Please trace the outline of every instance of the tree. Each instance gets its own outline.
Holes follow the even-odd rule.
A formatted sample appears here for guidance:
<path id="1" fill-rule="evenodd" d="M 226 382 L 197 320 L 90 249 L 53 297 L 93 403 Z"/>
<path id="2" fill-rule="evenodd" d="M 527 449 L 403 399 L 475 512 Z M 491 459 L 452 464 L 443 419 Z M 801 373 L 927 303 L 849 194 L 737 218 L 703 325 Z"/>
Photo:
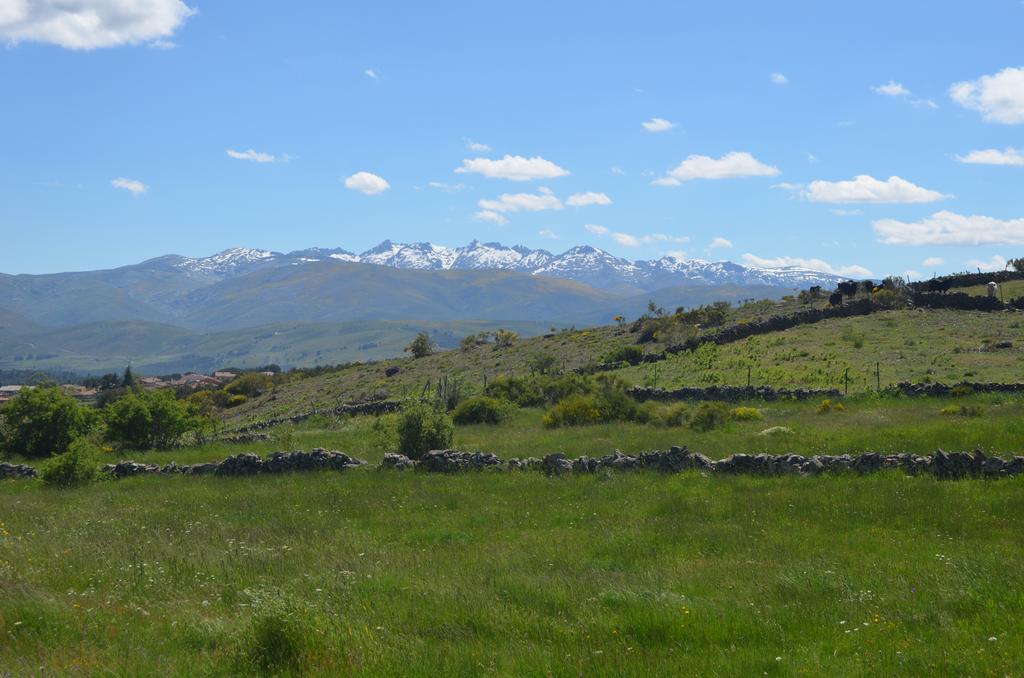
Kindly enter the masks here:
<path id="1" fill-rule="evenodd" d="M 434 353 L 437 348 L 426 332 L 419 332 L 414 340 L 404 350 L 412 354 L 413 358 L 420 358 L 428 356 Z"/>
<path id="2" fill-rule="evenodd" d="M 1012 258 L 1008 260 L 1007 265 L 1013 268 L 1017 272 L 1024 272 L 1024 258 Z"/>
<path id="3" fill-rule="evenodd" d="M 494 334 L 495 343 L 497 347 L 503 347 L 503 348 L 512 346 L 519 337 L 518 333 L 507 329 L 498 329 Z"/>
<path id="4" fill-rule="evenodd" d="M 1 411 L 0 442 L 6 454 L 30 457 L 43 457 L 66 452 L 73 441 L 87 434 L 91 428 L 92 420 L 88 411 L 69 396 L 57 385 L 22 389 Z"/>
<path id="5" fill-rule="evenodd" d="M 198 429 L 200 422 L 194 411 L 187 403 L 177 400 L 171 390 L 133 392 L 111 404 L 104 412 L 107 439 L 122 448 L 139 450 L 168 448 L 178 443 L 187 431 Z"/>
<path id="6" fill-rule="evenodd" d="M 129 389 L 134 388 L 136 384 L 136 380 L 132 371 L 130 365 L 125 369 L 121 383 L 121 387 Z"/>

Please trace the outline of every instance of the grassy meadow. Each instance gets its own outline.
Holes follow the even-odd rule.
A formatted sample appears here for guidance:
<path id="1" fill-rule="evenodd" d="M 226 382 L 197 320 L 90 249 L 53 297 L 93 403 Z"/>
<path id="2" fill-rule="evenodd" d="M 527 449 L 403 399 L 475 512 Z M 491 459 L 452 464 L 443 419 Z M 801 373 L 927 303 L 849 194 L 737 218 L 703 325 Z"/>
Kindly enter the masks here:
<path id="1" fill-rule="evenodd" d="M 57 493 L 14 482 L 0 484 L 0 672 L 129 675 L 232 675 L 262 673 L 413 675 L 921 675 L 1013 675 L 1024 661 L 1024 488 L 1020 480 L 948 482 L 888 475 L 860 478 L 714 478 L 629 474 L 552 479 L 536 474 L 477 474 L 454 477 L 360 471 L 251 478 L 140 478 Z"/>

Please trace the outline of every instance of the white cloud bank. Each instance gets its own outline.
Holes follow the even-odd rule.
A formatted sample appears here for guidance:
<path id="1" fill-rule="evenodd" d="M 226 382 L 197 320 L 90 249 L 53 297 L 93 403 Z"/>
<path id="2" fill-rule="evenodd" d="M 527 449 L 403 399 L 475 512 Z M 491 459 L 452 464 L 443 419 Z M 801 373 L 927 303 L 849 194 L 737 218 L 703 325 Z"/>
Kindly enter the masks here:
<path id="1" fill-rule="evenodd" d="M 659 233 L 637 236 L 625 233 L 612 231 L 606 227 L 594 224 L 587 224 L 583 227 L 588 231 L 602 237 L 607 236 L 611 238 L 620 245 L 628 247 L 638 247 L 644 245 L 648 245 L 662 243 L 688 243 L 691 238 L 683 236 L 675 236 Z"/>
<path id="2" fill-rule="evenodd" d="M 971 259 L 966 262 L 968 267 L 980 269 L 983 271 L 993 271 L 1006 270 L 1008 262 L 1002 255 L 995 255 L 989 260 Z"/>
<path id="3" fill-rule="evenodd" d="M 770 79 L 773 84 L 780 85 L 785 85 L 789 84 L 788 78 L 783 74 L 779 72 L 775 72 L 770 75 Z"/>
<path id="4" fill-rule="evenodd" d="M 709 249 L 729 249 L 733 247 L 733 243 L 729 240 L 723 237 L 715 237 L 709 245 Z"/>
<path id="5" fill-rule="evenodd" d="M 568 175 L 568 171 L 552 162 L 539 156 L 529 157 L 506 155 L 502 158 L 497 160 L 485 158 L 464 159 L 462 167 L 456 168 L 455 173 L 477 173 L 489 178 L 505 179 L 515 181 L 528 181 L 532 180 L 556 178 Z"/>
<path id="6" fill-rule="evenodd" d="M 591 205 L 608 205 L 612 204 L 611 198 L 604 193 L 592 192 L 572 194 L 566 201 L 566 204 L 573 207 L 581 207 Z"/>
<path id="7" fill-rule="evenodd" d="M 886 182 L 867 175 L 860 175 L 851 180 L 834 182 L 818 180 L 813 182 L 802 192 L 802 196 L 813 202 L 830 203 L 926 203 L 953 197 L 939 192 L 923 188 L 896 176 L 892 176 Z M 782 186 L 787 189 L 793 186 Z"/>
<path id="8" fill-rule="evenodd" d="M 1024 166 L 1024 153 L 1020 150 L 1010 147 L 1001 150 L 997 149 L 973 150 L 965 156 L 955 156 L 958 162 L 969 164 L 999 165 L 1010 166 Z"/>
<path id="9" fill-rule="evenodd" d="M 947 211 L 940 211 L 916 222 L 904 222 L 893 219 L 885 219 L 873 222 L 873 226 L 882 243 L 892 245 L 958 245 L 963 246 L 986 245 L 1024 245 L 1024 218 L 1004 220 L 978 215 L 962 215 Z"/>
<path id="10" fill-rule="evenodd" d="M 814 258 L 808 259 L 796 257 L 783 256 L 772 258 L 764 258 L 746 252 L 742 257 L 745 264 L 759 268 L 772 268 L 795 267 L 804 268 L 845 277 L 870 277 L 872 274 L 870 270 L 860 265 L 849 265 L 835 266 L 821 259 Z"/>
<path id="11" fill-rule="evenodd" d="M 0 0 L 0 39 L 13 43 L 26 42 L 40 42 L 54 44 L 70 49 L 86 50 L 129 44 L 133 45 L 152 41 L 155 47 L 166 48 L 174 46 L 168 39 L 195 11 L 180 0 Z"/>
<path id="12" fill-rule="evenodd" d="M 251 149 L 244 151 L 239 151 L 231 149 L 225 149 L 228 156 L 235 159 L 260 163 L 274 163 L 278 159 L 273 155 L 268 153 L 260 152 Z"/>
<path id="13" fill-rule="evenodd" d="M 485 211 L 504 214 L 525 211 L 561 210 L 563 206 L 562 202 L 555 196 L 546 191 L 539 194 L 520 193 L 516 194 L 503 194 L 496 199 L 482 199 L 478 202 L 478 206 Z"/>
<path id="14" fill-rule="evenodd" d="M 724 179 L 763 176 L 777 176 L 780 172 L 778 168 L 761 163 L 748 152 L 730 152 L 717 159 L 702 155 L 691 155 L 665 176 L 654 181 L 654 185 L 677 186 L 684 182 L 699 179 L 719 180 Z"/>
<path id="15" fill-rule="evenodd" d="M 116 188 L 128 191 L 136 197 L 148 191 L 148 186 L 140 181 L 128 178 L 120 177 L 112 180 L 111 185 Z"/>
<path id="16" fill-rule="evenodd" d="M 659 133 L 669 131 L 677 125 L 666 119 L 660 118 L 652 118 L 651 120 L 641 123 L 644 129 L 652 133 Z"/>
<path id="17" fill-rule="evenodd" d="M 908 96 L 911 92 L 900 83 L 891 80 L 886 84 L 873 87 L 872 90 L 876 93 L 885 96 L 897 97 L 902 96 Z"/>
<path id="18" fill-rule="evenodd" d="M 942 257 L 928 257 L 923 261 L 923 265 L 927 267 L 942 266 L 945 262 Z"/>
<path id="19" fill-rule="evenodd" d="M 360 171 L 344 179 L 344 184 L 346 188 L 360 192 L 366 195 L 377 195 L 389 189 L 390 185 L 385 179 L 375 174 L 364 171 Z"/>
<path id="20" fill-rule="evenodd" d="M 980 112 L 985 121 L 1007 124 L 1024 124 L 1024 67 L 1007 68 L 993 75 L 986 75 L 976 80 L 956 83 L 950 87 L 950 95 L 953 100 L 967 109 Z"/>

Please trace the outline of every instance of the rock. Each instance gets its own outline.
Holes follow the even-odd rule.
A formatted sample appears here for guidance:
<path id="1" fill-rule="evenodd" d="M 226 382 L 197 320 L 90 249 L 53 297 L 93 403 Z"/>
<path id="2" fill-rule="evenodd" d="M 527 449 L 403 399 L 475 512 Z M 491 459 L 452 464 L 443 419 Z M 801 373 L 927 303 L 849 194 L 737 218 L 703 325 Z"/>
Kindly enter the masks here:
<path id="1" fill-rule="evenodd" d="M 573 472 L 573 462 L 566 457 L 563 453 L 554 453 L 545 456 L 541 462 L 541 466 L 545 473 L 550 476 L 567 474 Z"/>
<path id="2" fill-rule="evenodd" d="M 601 460 L 600 460 L 586 456 L 581 456 L 571 461 L 572 465 L 572 470 L 577 473 L 592 473 L 597 471 L 602 464 Z"/>
<path id="3" fill-rule="evenodd" d="M 418 462 L 418 468 L 425 471 L 432 472 L 453 473 L 462 471 L 491 469 L 500 470 L 504 462 L 494 454 L 477 452 L 470 453 L 451 450 L 434 450 L 423 455 Z"/>
<path id="4" fill-rule="evenodd" d="M 264 462 L 259 456 L 253 453 L 242 453 L 224 459 L 217 467 L 215 474 L 219 476 L 235 476 L 254 475 L 264 471 Z"/>
<path id="5" fill-rule="evenodd" d="M 104 466 L 102 470 L 107 473 L 118 479 L 139 475 L 159 473 L 161 469 L 158 465 L 148 464 L 143 464 L 130 460 L 121 461 L 116 464 L 108 464 Z"/>
<path id="6" fill-rule="evenodd" d="M 219 463 L 204 463 L 181 467 L 181 473 L 188 475 L 208 475 L 216 473 L 219 466 Z"/>
<path id="7" fill-rule="evenodd" d="M 380 465 L 380 468 L 399 470 L 411 469 L 415 468 L 417 462 L 403 455 L 396 453 L 386 453 Z"/>
<path id="8" fill-rule="evenodd" d="M 397 366 L 393 366 L 386 368 L 384 373 L 386 377 L 392 377 L 396 375 L 400 372 L 400 368 Z"/>
<path id="9" fill-rule="evenodd" d="M 297 451 L 293 452 L 274 452 L 264 463 L 264 470 L 275 473 L 293 471 L 326 470 L 344 470 L 361 466 L 366 463 L 338 451 L 328 451 L 322 448 L 316 448 L 310 452 Z"/>
<path id="10" fill-rule="evenodd" d="M 7 479 L 30 479 L 38 476 L 36 469 L 28 465 L 16 464 L 12 464 L 5 462 L 0 462 L 0 480 Z"/>
<path id="11" fill-rule="evenodd" d="M 640 468 L 640 461 L 635 457 L 622 454 L 618 449 L 613 454 L 604 456 L 600 460 L 600 467 L 616 470 L 630 470 Z"/>

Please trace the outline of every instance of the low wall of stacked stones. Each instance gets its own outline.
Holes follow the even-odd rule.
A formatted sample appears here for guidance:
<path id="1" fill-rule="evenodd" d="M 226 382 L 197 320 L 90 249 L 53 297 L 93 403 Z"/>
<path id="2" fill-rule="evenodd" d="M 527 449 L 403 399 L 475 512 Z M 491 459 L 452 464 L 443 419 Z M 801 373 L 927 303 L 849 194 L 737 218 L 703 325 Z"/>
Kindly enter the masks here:
<path id="1" fill-rule="evenodd" d="M 991 478 L 1013 477 L 1024 473 L 1024 456 L 1009 458 L 985 455 L 981 450 L 971 453 L 938 451 L 932 455 L 865 453 L 856 455 L 736 454 L 717 460 L 675 445 L 669 450 L 627 455 L 618 451 L 602 457 L 581 456 L 573 459 L 559 453 L 538 457 L 503 459 L 491 453 L 448 450 L 432 451 L 415 460 L 399 454 L 387 454 L 376 468 L 383 471 L 410 471 L 447 474 L 492 471 L 518 472 L 538 471 L 550 476 L 590 474 L 598 472 L 641 472 L 680 473 L 690 471 L 722 475 L 783 476 L 810 476 L 826 474 L 862 475 L 886 471 L 902 472 L 908 475 L 930 475 L 940 479 Z M 104 472 L 113 479 L 150 475 L 167 476 L 250 476 L 308 471 L 346 471 L 368 467 L 367 463 L 343 453 L 318 448 L 310 452 L 276 452 L 265 458 L 253 453 L 242 453 L 217 462 L 189 465 L 161 465 L 124 461 L 104 466 Z M 0 463 L 0 479 L 31 479 L 37 476 L 36 470 L 29 466 Z"/>
<path id="2" fill-rule="evenodd" d="M 229 442 L 249 442 L 268 438 L 259 432 L 281 425 L 299 423 L 315 416 L 374 415 L 380 415 L 399 411 L 402 406 L 402 402 L 391 400 L 376 400 L 371 402 L 346 404 L 333 408 L 322 408 L 287 417 L 282 417 L 259 421 L 233 430 L 222 435 L 220 439 Z"/>

